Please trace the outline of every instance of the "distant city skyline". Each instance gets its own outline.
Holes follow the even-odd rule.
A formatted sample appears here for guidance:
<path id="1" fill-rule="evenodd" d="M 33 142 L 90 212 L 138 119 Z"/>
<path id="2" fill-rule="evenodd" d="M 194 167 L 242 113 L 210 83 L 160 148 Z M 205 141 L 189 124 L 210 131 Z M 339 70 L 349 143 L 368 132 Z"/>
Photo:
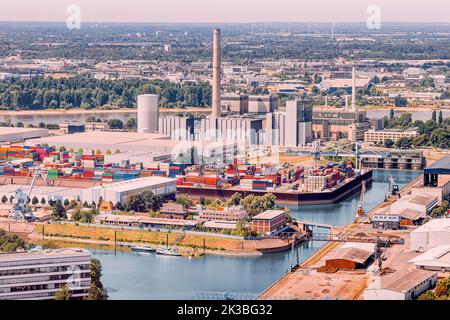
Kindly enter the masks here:
<path id="1" fill-rule="evenodd" d="M 231 0 L 224 1 L 208 0 L 166 0 L 162 1 L 130 0 L 125 1 L 105 0 L 15 0 L 0 4 L 0 21 L 46 21 L 50 22 L 65 21 L 69 16 L 66 9 L 73 4 L 81 7 L 81 22 L 129 22 L 152 23 L 231 23 L 274 22 L 364 22 L 369 16 L 366 9 L 373 4 L 381 8 L 381 20 L 387 22 L 450 22 L 450 1 L 436 0 L 423 1 L 419 0 L 342 0 L 338 1 L 330 0 Z"/>

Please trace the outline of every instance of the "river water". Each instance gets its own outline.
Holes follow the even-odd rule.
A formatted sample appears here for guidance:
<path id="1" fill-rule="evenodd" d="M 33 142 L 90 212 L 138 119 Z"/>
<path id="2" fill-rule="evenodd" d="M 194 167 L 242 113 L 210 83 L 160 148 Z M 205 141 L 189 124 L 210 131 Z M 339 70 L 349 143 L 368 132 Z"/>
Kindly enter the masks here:
<path id="1" fill-rule="evenodd" d="M 100 113 L 94 112 L 85 112 L 81 113 L 77 112 L 57 112 L 57 111 L 49 113 L 44 112 L 26 113 L 14 113 L 10 112 L 6 113 L 0 113 L 0 121 L 4 122 L 8 120 L 14 124 L 21 122 L 25 124 L 31 124 L 36 125 L 42 122 L 49 124 L 59 124 L 66 121 L 71 121 L 86 122 L 87 118 L 91 116 L 94 116 L 103 120 L 118 119 L 122 120 L 124 122 L 131 118 L 137 118 L 136 109 L 134 110 L 123 110 L 119 112 L 109 111 L 104 111 Z M 426 121 L 431 119 L 432 115 L 432 111 L 428 110 L 423 110 L 419 111 L 407 111 L 411 113 L 412 113 L 412 119 Z M 374 119 L 381 118 L 385 116 L 389 116 L 390 110 L 368 110 L 367 113 L 368 118 Z M 160 116 L 173 115 L 173 113 L 162 110 L 160 110 Z M 450 110 L 443 110 L 443 118 L 450 117 Z M 399 116 L 406 111 L 402 111 L 398 110 L 394 115 Z"/>
<path id="2" fill-rule="evenodd" d="M 247 258 L 237 257 L 208 256 L 198 259 L 189 259 L 182 257 L 171 257 L 152 254 L 143 254 L 132 252 L 116 252 L 101 250 L 92 250 L 95 257 L 100 260 L 103 266 L 103 282 L 109 293 L 110 299 L 204 299 L 227 298 L 242 299 L 253 298 L 288 272 L 291 266 L 308 258 L 325 243 L 316 241 L 303 244 L 297 247 L 295 252 L 291 252 Z M 339 204 L 328 205 L 302 206 L 298 208 L 292 208 L 292 214 L 295 218 L 335 225 L 342 225 L 350 223 L 354 220 L 357 206 L 360 196 L 358 192 Z M 372 185 L 365 193 L 365 209 L 370 210 L 382 201 L 386 192 L 389 172 L 401 188 L 418 176 L 420 172 L 394 170 L 390 171 L 382 170 L 375 170 L 373 176 L 374 180 Z"/>

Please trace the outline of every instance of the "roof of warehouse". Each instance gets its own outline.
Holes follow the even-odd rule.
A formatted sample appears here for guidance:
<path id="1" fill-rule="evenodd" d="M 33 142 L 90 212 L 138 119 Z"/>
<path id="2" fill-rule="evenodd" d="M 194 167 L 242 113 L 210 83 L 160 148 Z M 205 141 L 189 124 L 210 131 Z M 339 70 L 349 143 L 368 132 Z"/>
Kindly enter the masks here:
<path id="1" fill-rule="evenodd" d="M 417 265 L 432 264 L 437 264 L 443 266 L 450 266 L 450 245 L 442 245 L 430 249 L 424 253 L 408 261 Z"/>
<path id="2" fill-rule="evenodd" d="M 426 218 L 426 213 L 418 210 L 407 208 L 405 208 L 400 211 L 395 213 L 401 216 L 402 218 L 407 219 L 413 221 L 423 218 Z"/>
<path id="3" fill-rule="evenodd" d="M 436 161 L 431 165 L 425 168 L 424 171 L 425 174 L 450 174 L 450 156 L 446 156 Z"/>
<path id="4" fill-rule="evenodd" d="M 264 212 L 263 212 L 253 217 L 252 220 L 258 219 L 265 220 L 269 220 L 274 218 L 282 214 L 284 214 L 287 212 L 283 210 L 269 210 Z"/>
<path id="5" fill-rule="evenodd" d="M 99 187 L 93 187 L 96 188 L 103 188 L 119 192 L 126 191 L 132 189 L 138 189 L 144 187 L 152 186 L 169 183 L 176 183 L 177 179 L 155 176 L 140 178 L 129 180 L 122 181 L 114 183 Z"/>
<path id="6" fill-rule="evenodd" d="M 237 222 L 225 221 L 207 221 L 202 225 L 207 228 L 227 229 L 236 229 Z"/>
<path id="7" fill-rule="evenodd" d="M 438 200 L 438 197 L 422 193 L 420 194 L 412 195 L 412 196 L 408 198 L 409 202 L 417 204 L 423 204 L 428 205 Z"/>
<path id="8" fill-rule="evenodd" d="M 417 269 L 409 269 L 395 272 L 386 277 L 382 278 L 381 285 L 382 289 L 385 289 L 400 292 L 405 292 L 409 291 L 415 287 L 419 284 L 433 276 L 436 272 L 429 271 Z"/>
<path id="9" fill-rule="evenodd" d="M 373 252 L 374 251 L 369 251 L 357 248 L 347 247 L 349 248 L 341 248 L 333 252 L 326 260 L 337 260 L 335 259 L 347 260 L 361 264 L 363 264 L 372 256 Z"/>
<path id="10" fill-rule="evenodd" d="M 425 224 L 414 230 L 410 233 L 431 232 L 436 232 L 443 231 L 450 232 L 450 218 L 437 218 L 431 220 Z"/>
<path id="11" fill-rule="evenodd" d="M 48 133 L 48 129 L 42 128 L 30 128 L 12 127 L 0 127 L 0 135 L 3 134 L 22 133 L 32 132 L 37 131 L 47 131 Z"/>

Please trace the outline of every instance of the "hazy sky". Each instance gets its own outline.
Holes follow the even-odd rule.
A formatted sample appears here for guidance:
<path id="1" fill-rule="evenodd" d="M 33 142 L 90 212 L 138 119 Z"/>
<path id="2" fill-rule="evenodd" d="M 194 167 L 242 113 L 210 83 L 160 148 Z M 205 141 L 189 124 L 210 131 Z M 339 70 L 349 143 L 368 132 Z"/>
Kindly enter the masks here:
<path id="1" fill-rule="evenodd" d="M 382 21 L 424 22 L 450 22 L 450 0 L 0 0 L 0 21 L 65 21 L 68 16 L 66 11 L 69 5 L 78 5 L 81 9 L 82 22 L 210 22 L 214 23 L 225 22 L 314 22 L 318 21 L 329 22 L 339 22 L 366 21 L 368 15 L 366 11 L 369 5 L 378 5 L 381 9 L 381 15 Z"/>

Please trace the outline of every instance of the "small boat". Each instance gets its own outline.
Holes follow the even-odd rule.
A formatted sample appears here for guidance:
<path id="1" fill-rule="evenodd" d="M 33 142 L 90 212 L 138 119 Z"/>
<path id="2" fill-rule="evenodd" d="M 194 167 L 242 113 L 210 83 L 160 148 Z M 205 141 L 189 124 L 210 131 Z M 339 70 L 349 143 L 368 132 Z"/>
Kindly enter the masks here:
<path id="1" fill-rule="evenodd" d="M 156 251 L 156 249 L 150 247 L 144 246 L 132 246 L 131 249 L 132 251 L 139 252 L 143 252 L 152 253 Z"/>
<path id="2" fill-rule="evenodd" d="M 156 253 L 160 255 L 175 256 L 181 256 L 182 254 L 176 250 L 172 249 L 158 249 L 157 248 Z"/>

